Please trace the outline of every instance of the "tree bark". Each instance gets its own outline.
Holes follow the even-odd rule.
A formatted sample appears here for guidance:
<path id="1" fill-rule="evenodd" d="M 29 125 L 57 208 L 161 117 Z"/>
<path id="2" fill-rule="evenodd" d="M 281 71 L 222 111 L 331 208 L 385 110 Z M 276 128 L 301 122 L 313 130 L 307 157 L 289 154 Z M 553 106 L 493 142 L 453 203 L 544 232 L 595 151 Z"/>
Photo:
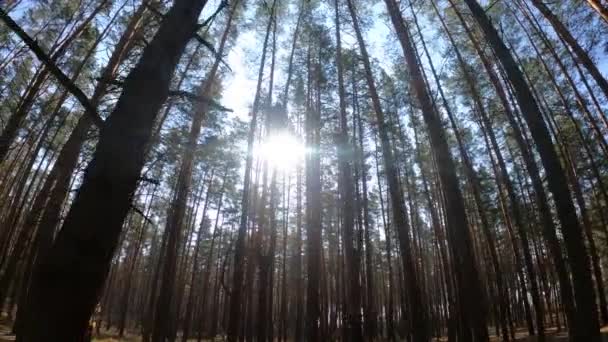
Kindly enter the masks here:
<path id="1" fill-rule="evenodd" d="M 607 25 L 608 23 L 608 7 L 607 7 L 601 3 L 601 0 L 587 0 L 587 2 L 592 9 L 596 11 L 606 23 Z"/>
<path id="2" fill-rule="evenodd" d="M 95 306 L 120 236 L 123 221 L 128 211 L 144 160 L 144 153 L 152 132 L 154 121 L 163 103 L 167 99 L 171 77 L 187 43 L 192 37 L 197 26 L 197 19 L 206 1 L 177 0 L 167 14 L 154 38 L 145 49 L 139 62 L 126 79 L 123 91 L 101 134 L 97 149 L 86 170 L 82 184 L 54 244 L 34 270 L 27 316 L 23 331 L 18 340 L 26 342 L 53 340 L 73 341 L 82 338 L 89 318 Z"/>
<path id="3" fill-rule="evenodd" d="M 395 28 L 405 57 L 408 70 L 411 76 L 410 85 L 422 108 L 422 113 L 431 140 L 431 144 L 445 198 L 446 220 L 448 235 L 455 258 L 456 277 L 458 286 L 459 304 L 463 312 L 459 312 L 463 323 L 461 338 L 478 341 L 488 341 L 488 334 L 485 317 L 487 310 L 480 279 L 475 259 L 472 241 L 468 225 L 464 202 L 455 171 L 455 166 L 448 146 L 443 128 L 438 114 L 434 108 L 426 87 L 409 33 L 398 6 L 395 0 L 385 0 L 391 20 Z M 474 309 L 463 306 L 475 301 L 481 305 Z"/>
<path id="4" fill-rule="evenodd" d="M 582 231 L 576 213 L 568 187 L 568 182 L 554 147 L 537 103 L 530 89 L 510 52 L 504 43 L 480 4 L 475 0 L 465 0 L 475 19 L 480 26 L 486 38 L 504 69 L 514 89 L 519 106 L 529 127 L 546 172 L 549 188 L 553 196 L 569 256 L 573 278 L 575 302 L 577 307 L 575 337 L 580 340 L 595 341 L 600 341 L 598 320 L 589 259 L 584 243 Z"/>

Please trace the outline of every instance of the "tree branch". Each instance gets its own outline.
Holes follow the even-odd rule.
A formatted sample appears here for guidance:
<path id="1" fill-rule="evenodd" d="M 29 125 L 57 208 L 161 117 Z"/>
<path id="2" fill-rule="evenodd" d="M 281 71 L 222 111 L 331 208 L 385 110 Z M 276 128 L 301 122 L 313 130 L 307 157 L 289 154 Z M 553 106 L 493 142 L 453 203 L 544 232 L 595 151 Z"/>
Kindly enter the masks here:
<path id="1" fill-rule="evenodd" d="M 84 108 L 86 113 L 91 116 L 94 124 L 99 128 L 103 127 L 104 121 L 98 114 L 96 109 L 83 91 L 77 86 L 70 79 L 51 59 L 42 49 L 35 40 L 30 37 L 4 10 L 0 9 L 0 18 L 15 34 L 21 38 L 24 42 L 36 56 L 57 79 L 81 104 Z"/>
<path id="2" fill-rule="evenodd" d="M 141 216 L 144 220 L 153 225 L 154 225 L 154 223 L 151 219 L 147 217 L 143 211 L 134 205 L 132 203 L 131 208 L 132 210 Z"/>
<path id="3" fill-rule="evenodd" d="M 169 93 L 170 96 L 176 96 L 185 98 L 192 101 L 196 101 L 205 102 L 215 109 L 228 112 L 233 112 L 233 110 L 229 108 L 225 107 L 216 101 L 204 96 L 200 96 L 190 92 L 181 90 L 170 90 Z"/>
<path id="4" fill-rule="evenodd" d="M 217 15 L 220 12 L 227 6 L 228 6 L 228 1 L 226 0 L 222 0 L 220 4 L 214 13 L 201 24 L 200 24 L 198 28 L 206 27 Z"/>
<path id="5" fill-rule="evenodd" d="M 146 182 L 156 185 L 160 185 L 160 181 L 156 179 L 151 178 L 143 176 L 139 178 L 141 179 L 139 180 Z"/>

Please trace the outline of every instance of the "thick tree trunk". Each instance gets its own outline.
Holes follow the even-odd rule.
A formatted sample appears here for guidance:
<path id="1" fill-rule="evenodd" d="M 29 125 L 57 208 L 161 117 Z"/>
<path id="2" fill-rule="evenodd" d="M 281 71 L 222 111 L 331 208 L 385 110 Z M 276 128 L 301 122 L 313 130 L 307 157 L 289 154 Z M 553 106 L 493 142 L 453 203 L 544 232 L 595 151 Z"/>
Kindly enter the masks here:
<path id="1" fill-rule="evenodd" d="M 550 190 L 553 195 L 565 240 L 572 272 L 577 312 L 575 334 L 577 339 L 590 341 L 600 341 L 599 325 L 589 261 L 583 238 L 582 230 L 580 226 L 568 187 L 568 182 L 555 150 L 545 123 L 531 91 L 513 57 L 482 8 L 476 0 L 465 0 L 475 19 L 480 26 L 488 42 L 496 54 L 513 86 L 518 103 L 531 132 L 546 172 Z"/>
<path id="2" fill-rule="evenodd" d="M 34 271 L 26 321 L 19 339 L 25 342 L 55 340 L 70 341 L 80 339 L 84 333 L 108 272 L 109 265 L 117 245 L 124 219 L 128 211 L 144 160 L 144 153 L 150 138 L 155 118 L 167 97 L 172 74 L 187 44 L 197 27 L 197 19 L 206 1 L 177 0 L 167 14 L 154 38 L 145 49 L 139 62 L 126 79 L 124 89 L 112 113 L 105 123 L 96 152 L 86 170 L 82 185 L 77 195 L 52 248 L 41 259 Z"/>

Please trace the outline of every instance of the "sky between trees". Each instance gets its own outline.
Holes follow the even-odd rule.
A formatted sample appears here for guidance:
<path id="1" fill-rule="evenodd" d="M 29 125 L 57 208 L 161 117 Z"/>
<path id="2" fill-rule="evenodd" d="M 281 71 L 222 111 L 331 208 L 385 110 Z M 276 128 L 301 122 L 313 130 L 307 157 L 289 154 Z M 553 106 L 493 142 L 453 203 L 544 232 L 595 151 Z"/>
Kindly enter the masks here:
<path id="1" fill-rule="evenodd" d="M 601 0 L 547 2 L 542 0 L 485 1 L 469 0 L 259 0 L 142 0 L 11 0 L 0 3 L 0 321 L 21 341 L 72 341 L 108 336 L 156 342 L 225 339 L 229 341 L 433 341 L 510 341 L 531 335 L 543 341 L 556 333 L 572 341 L 600 341 L 600 328 L 608 323 L 605 264 L 608 260 L 608 41 L 608 4 Z"/>

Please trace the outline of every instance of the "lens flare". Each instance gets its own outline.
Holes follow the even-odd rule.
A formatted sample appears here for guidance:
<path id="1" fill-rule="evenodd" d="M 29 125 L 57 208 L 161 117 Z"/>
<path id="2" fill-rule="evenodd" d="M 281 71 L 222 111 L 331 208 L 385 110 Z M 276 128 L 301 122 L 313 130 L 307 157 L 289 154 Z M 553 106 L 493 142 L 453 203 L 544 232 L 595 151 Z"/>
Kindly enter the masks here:
<path id="1" fill-rule="evenodd" d="M 269 166 L 277 169 L 278 170 L 288 170 L 295 167 L 304 157 L 306 153 L 306 148 L 302 142 L 292 135 L 285 132 L 280 132 L 269 136 L 260 144 L 254 149 L 254 156 L 268 162 Z"/>

